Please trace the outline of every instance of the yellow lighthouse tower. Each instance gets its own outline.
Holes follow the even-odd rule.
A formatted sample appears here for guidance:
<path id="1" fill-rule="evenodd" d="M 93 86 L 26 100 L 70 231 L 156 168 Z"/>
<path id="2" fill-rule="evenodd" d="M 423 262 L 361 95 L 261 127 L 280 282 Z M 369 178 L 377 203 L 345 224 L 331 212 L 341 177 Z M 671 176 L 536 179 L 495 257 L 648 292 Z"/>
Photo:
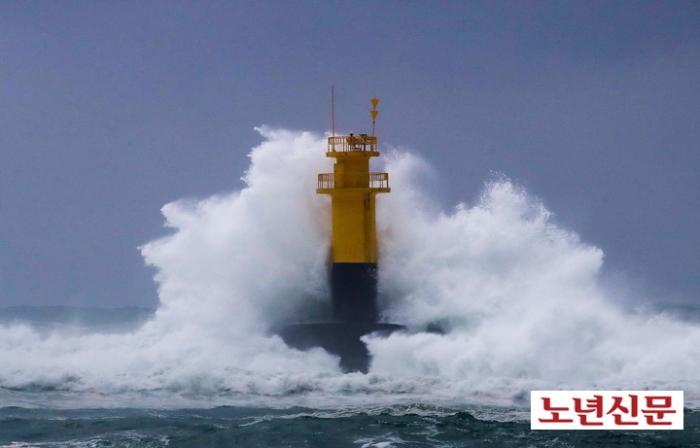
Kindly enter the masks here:
<path id="1" fill-rule="evenodd" d="M 371 101 L 372 133 L 368 134 L 335 135 L 334 107 L 332 107 L 332 135 L 328 138 L 326 156 L 335 159 L 333 173 L 322 173 L 318 175 L 317 193 L 330 196 L 332 209 L 332 233 L 329 258 L 329 279 L 332 307 L 332 319 L 288 324 L 278 328 L 277 332 L 288 345 L 303 350 L 314 347 L 321 347 L 327 351 L 340 357 L 340 367 L 345 371 L 368 371 L 371 356 L 361 337 L 367 335 L 384 336 L 403 329 L 401 325 L 379 321 L 377 301 L 377 269 L 378 255 L 375 212 L 377 194 L 390 192 L 388 172 L 370 172 L 370 158 L 380 156 L 375 133 L 378 100 L 374 97 Z"/>
<path id="2" fill-rule="evenodd" d="M 376 194 L 390 192 L 388 172 L 370 172 L 370 158 L 380 156 L 377 145 L 377 138 L 374 134 L 379 100 L 374 97 L 371 101 L 372 135 L 365 134 L 333 135 L 328 138 L 327 156 L 335 159 L 333 173 L 319 173 L 317 193 L 330 195 L 332 204 L 332 233 L 330 257 L 330 280 L 334 319 L 338 320 L 365 321 L 375 322 L 377 318 L 376 296 L 377 292 L 377 241 L 375 215 Z"/>

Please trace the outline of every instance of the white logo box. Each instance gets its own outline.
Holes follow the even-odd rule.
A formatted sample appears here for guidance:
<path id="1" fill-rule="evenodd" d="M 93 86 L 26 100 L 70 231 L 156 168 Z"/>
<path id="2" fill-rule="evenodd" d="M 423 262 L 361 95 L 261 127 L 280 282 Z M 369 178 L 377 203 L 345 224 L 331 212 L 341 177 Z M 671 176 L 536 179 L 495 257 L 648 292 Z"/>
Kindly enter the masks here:
<path id="1" fill-rule="evenodd" d="M 683 391 L 606 391 L 577 390 L 573 391 L 531 391 L 531 429 L 536 430 L 682 430 L 684 426 L 683 401 Z"/>

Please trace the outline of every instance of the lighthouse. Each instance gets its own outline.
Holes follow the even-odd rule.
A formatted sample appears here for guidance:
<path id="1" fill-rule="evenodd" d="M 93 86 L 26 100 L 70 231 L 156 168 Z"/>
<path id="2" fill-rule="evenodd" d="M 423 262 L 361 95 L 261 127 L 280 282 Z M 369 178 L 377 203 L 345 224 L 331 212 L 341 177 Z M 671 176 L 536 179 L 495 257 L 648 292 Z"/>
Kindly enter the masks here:
<path id="1" fill-rule="evenodd" d="M 370 158 L 379 156 L 376 135 L 360 134 L 329 136 L 326 156 L 335 159 L 333 173 L 319 173 L 317 193 L 329 195 L 331 199 L 331 242 L 329 276 L 334 321 L 376 322 L 378 318 L 377 303 L 377 267 L 376 198 L 379 193 L 390 193 L 388 172 L 370 172 Z M 378 99 L 373 97 L 371 114 L 374 132 L 376 122 Z"/>
<path id="2" fill-rule="evenodd" d="M 370 355 L 361 337 L 367 335 L 385 336 L 404 327 L 396 324 L 381 322 L 377 298 L 378 264 L 379 259 L 376 224 L 376 199 L 378 194 L 390 192 L 388 172 L 370 172 L 370 159 L 380 156 L 375 131 L 379 100 L 375 97 L 371 101 L 372 132 L 367 133 L 335 135 L 334 95 L 332 95 L 332 133 L 327 139 L 326 156 L 335 160 L 332 173 L 319 173 L 316 193 L 330 196 L 331 205 L 331 237 L 328 261 L 328 274 L 331 308 L 331 315 L 324 321 L 287 324 L 277 329 L 278 333 L 288 345 L 300 349 L 320 347 L 340 358 L 340 367 L 345 371 L 368 371 Z"/>

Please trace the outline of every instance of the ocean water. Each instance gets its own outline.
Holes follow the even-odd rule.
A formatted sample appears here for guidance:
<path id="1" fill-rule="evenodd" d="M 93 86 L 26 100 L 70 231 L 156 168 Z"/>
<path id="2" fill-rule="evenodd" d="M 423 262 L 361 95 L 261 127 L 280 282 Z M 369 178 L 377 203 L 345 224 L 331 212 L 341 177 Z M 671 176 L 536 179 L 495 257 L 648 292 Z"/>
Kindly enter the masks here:
<path id="1" fill-rule="evenodd" d="M 664 297 L 645 297 L 603 281 L 605 250 L 582 240 L 574 231 L 562 227 L 544 202 L 502 175 L 486 181 L 480 194 L 465 192 L 464 201 L 446 210 L 421 187 L 431 178 L 426 161 L 404 150 L 386 148 L 385 169 L 391 173 L 392 193 L 378 199 L 377 219 L 381 256 L 379 276 L 383 320 L 406 325 L 407 331 L 384 338 L 366 337 L 373 361 L 367 374 L 341 372 L 336 358 L 319 349 L 300 351 L 289 348 L 269 330 L 280 324 L 316 318 L 328 307 L 326 277 L 330 217 L 328 199 L 315 194 L 316 173 L 331 171 L 321 135 L 261 127 L 262 142 L 252 150 L 242 189 L 203 198 L 183 200 L 164 205 L 165 235 L 140 247 L 145 263 L 155 268 L 159 303 L 155 310 L 37 310 L 17 308 L 0 313 L 0 446 L 356 446 L 360 447 L 451 446 L 700 446 L 700 327 L 697 308 L 650 305 L 664 302 Z M 553 432 L 528 430 L 528 393 L 535 389 L 680 389 L 686 392 L 686 430 L 670 432 Z"/>
<path id="2" fill-rule="evenodd" d="M 157 410 L 153 409 L 93 409 L 63 410 L 4 408 L 0 410 L 0 447 L 343 447 L 367 448 L 412 447 L 685 447 L 700 446 L 700 412 L 686 411 L 686 431 L 531 431 L 520 409 L 468 409 L 442 408 L 426 405 L 407 405 L 359 409 L 321 410 L 298 407 L 283 409 L 232 407 L 219 407 L 208 409 Z"/>

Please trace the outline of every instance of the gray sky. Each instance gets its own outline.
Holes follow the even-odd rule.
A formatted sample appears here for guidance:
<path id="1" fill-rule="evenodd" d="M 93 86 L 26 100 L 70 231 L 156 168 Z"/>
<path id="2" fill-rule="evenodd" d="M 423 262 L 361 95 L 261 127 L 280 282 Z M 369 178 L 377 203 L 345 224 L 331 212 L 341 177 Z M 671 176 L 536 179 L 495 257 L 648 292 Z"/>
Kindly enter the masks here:
<path id="1" fill-rule="evenodd" d="M 413 148 L 433 164 L 438 174 L 434 188 L 446 208 L 458 200 L 473 200 L 492 171 L 504 173 L 544 200 L 560 222 L 607 252 L 607 277 L 632 283 L 645 296 L 700 302 L 700 175 L 700 2 L 523 2 L 359 2 L 61 1 L 43 2 L 7 1 L 0 3 L 0 304 L 155 305 L 152 271 L 144 267 L 136 246 L 164 233 L 159 208 L 166 202 L 185 196 L 203 196 L 240 187 L 248 150 L 260 140 L 252 127 L 263 124 L 323 132 L 328 126 L 328 86 L 337 85 L 339 121 L 346 130 L 366 125 L 369 96 L 381 97 L 380 134 L 385 142 Z"/>

